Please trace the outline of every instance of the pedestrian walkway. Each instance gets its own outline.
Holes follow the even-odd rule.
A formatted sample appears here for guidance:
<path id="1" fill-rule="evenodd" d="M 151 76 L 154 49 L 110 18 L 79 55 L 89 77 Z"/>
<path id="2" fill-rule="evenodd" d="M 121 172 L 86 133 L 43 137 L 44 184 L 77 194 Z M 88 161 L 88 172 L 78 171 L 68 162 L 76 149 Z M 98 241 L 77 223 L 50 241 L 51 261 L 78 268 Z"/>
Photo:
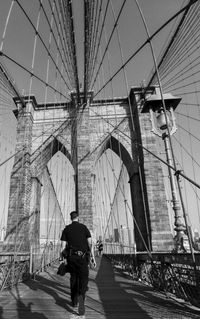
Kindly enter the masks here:
<path id="1" fill-rule="evenodd" d="M 19 285 L 11 290 L 3 291 L 0 296 L 0 319 L 77 319 L 75 318 L 95 319 L 156 319 L 160 318 L 165 319 L 177 319 L 200 318 L 200 311 L 196 308 L 187 306 L 185 303 L 180 304 L 173 300 L 168 299 L 163 295 L 154 291 L 151 287 L 145 286 L 140 283 L 134 282 L 127 276 L 122 274 L 116 270 L 113 270 L 111 263 L 106 257 L 102 257 L 98 262 L 98 266 L 96 270 L 90 270 L 90 277 L 89 288 L 86 299 L 86 311 L 85 316 L 79 316 L 77 308 L 73 309 L 70 304 L 69 277 L 69 273 L 63 277 L 56 275 L 57 265 L 49 268 L 44 272 L 38 275 L 35 280 L 30 280 Z"/>

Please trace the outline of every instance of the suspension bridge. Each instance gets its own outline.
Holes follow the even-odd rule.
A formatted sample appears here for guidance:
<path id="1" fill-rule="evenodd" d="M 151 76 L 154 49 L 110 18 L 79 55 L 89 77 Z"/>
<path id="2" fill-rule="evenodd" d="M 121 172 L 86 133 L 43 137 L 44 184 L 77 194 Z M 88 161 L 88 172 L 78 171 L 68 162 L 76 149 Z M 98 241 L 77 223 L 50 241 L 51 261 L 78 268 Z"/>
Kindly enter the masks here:
<path id="1" fill-rule="evenodd" d="M 75 209 L 79 211 L 80 221 L 86 224 L 91 231 L 94 244 L 101 237 L 103 241 L 103 257 L 97 257 L 98 265 L 97 270 L 90 270 L 90 279 L 85 318 L 200 318 L 200 182 L 199 178 L 200 130 L 200 61 L 200 0 L 145 1 L 139 0 L 3 0 L 0 5 L 0 173 L 1 177 L 0 190 L 0 281 L 1 293 L 0 318 L 70 318 L 76 318 L 76 313 L 69 305 L 69 277 L 59 277 L 56 273 L 60 251 L 60 237 L 64 226 L 70 222 L 69 213 Z"/>

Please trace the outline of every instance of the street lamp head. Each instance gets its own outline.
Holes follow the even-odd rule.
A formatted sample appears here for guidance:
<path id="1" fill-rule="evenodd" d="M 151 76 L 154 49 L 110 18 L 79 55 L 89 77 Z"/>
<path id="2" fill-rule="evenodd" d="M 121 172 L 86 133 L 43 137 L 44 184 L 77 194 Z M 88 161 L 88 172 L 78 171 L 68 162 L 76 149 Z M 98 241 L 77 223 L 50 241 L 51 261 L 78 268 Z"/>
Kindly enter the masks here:
<path id="1" fill-rule="evenodd" d="M 165 110 L 161 109 L 158 116 L 156 117 L 157 121 L 157 125 L 160 130 L 166 130 L 168 125 L 169 127 L 171 123 L 170 118 L 168 114 L 167 113 L 165 117 L 164 111 Z"/>
<path id="2" fill-rule="evenodd" d="M 163 137 L 163 134 L 167 135 L 168 131 L 171 136 L 176 130 L 177 129 L 175 121 L 174 111 L 177 106 L 181 100 L 181 99 L 182 98 L 173 96 L 171 93 L 166 93 L 162 95 L 162 98 L 160 93 L 155 93 L 157 94 L 153 94 L 145 100 L 141 113 L 150 113 L 150 117 L 152 125 L 152 132 L 161 137 Z M 166 130 L 166 132 L 163 131 Z"/>
<path id="3" fill-rule="evenodd" d="M 161 94 L 160 93 L 154 94 L 153 94 L 145 100 L 141 113 L 148 113 L 150 108 L 155 112 L 156 111 L 160 111 L 158 110 L 163 109 L 163 101 L 164 100 L 166 110 L 169 110 L 172 106 L 173 110 L 175 110 L 182 98 L 174 96 L 170 93 L 167 93 L 163 94 L 163 100 L 162 99 Z"/>

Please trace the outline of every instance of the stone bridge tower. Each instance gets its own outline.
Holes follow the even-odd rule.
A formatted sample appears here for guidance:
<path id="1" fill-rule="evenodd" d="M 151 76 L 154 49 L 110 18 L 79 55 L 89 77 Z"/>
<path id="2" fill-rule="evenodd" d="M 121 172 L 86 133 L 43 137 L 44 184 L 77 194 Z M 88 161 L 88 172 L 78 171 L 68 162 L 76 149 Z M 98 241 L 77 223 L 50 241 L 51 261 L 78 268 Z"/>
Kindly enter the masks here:
<path id="1" fill-rule="evenodd" d="M 145 251 L 148 247 L 154 251 L 166 251 L 173 246 L 161 164 L 158 160 L 139 146 L 143 145 L 156 154 L 156 141 L 150 130 L 150 121 L 147 114 L 141 113 L 139 101 L 142 93 L 141 88 L 133 87 L 128 97 L 109 100 L 93 100 L 92 92 L 88 94 L 86 103 L 78 106 L 76 93 L 71 93 L 71 103 L 50 103 L 46 105 L 38 104 L 34 96 L 24 97 L 23 106 L 19 99 L 15 99 L 17 109 L 16 114 L 18 121 L 17 133 L 16 154 L 11 179 L 7 231 L 6 242 L 12 245 L 15 241 L 14 230 L 18 229 L 17 241 L 25 243 L 20 248 L 28 251 L 30 243 L 39 243 L 39 234 L 41 187 L 40 177 L 48 162 L 57 151 L 61 151 L 71 162 L 75 172 L 76 194 L 76 204 L 82 222 L 86 223 L 91 230 L 93 230 L 93 218 L 94 214 L 92 185 L 96 160 L 109 148 L 120 156 L 128 171 L 134 217 L 146 243 L 142 242 L 137 226 L 135 229 L 135 235 L 137 251 Z M 147 94 L 155 93 L 153 86 Z M 105 128 L 99 131 L 100 126 Z M 80 95 L 82 102 L 84 96 Z M 97 131 L 102 133 L 96 134 Z"/>

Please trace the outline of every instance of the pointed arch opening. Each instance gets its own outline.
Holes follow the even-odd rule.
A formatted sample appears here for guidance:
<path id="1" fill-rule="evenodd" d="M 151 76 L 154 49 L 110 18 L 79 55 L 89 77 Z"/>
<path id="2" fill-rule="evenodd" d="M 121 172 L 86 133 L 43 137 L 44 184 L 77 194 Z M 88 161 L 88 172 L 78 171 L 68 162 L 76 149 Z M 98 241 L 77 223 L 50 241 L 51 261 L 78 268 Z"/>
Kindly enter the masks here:
<path id="1" fill-rule="evenodd" d="M 33 185 L 31 198 L 35 198 L 32 202 L 31 207 L 31 211 L 39 211 L 39 219 L 38 223 L 40 244 L 44 244 L 52 242 L 55 244 L 59 242 L 62 229 L 64 228 L 65 224 L 69 222 L 69 215 L 70 211 L 75 209 L 75 190 L 74 169 L 72 165 L 70 152 L 67 149 L 58 139 L 55 138 L 48 143 L 34 160 L 33 163 L 34 171 L 40 183 L 40 187 Z"/>
<path id="2" fill-rule="evenodd" d="M 136 168 L 130 155 L 126 149 L 115 137 L 111 136 L 103 145 L 98 155 L 96 163 L 95 182 L 95 202 L 97 202 L 95 211 L 98 211 L 96 218 L 96 222 L 98 231 L 104 239 L 114 245 L 122 243 L 126 246 L 127 252 L 134 252 L 136 248 L 139 251 L 143 251 L 149 248 L 151 240 L 149 237 L 149 219 L 145 209 L 144 196 L 142 188 L 142 179 L 139 166 Z"/>

